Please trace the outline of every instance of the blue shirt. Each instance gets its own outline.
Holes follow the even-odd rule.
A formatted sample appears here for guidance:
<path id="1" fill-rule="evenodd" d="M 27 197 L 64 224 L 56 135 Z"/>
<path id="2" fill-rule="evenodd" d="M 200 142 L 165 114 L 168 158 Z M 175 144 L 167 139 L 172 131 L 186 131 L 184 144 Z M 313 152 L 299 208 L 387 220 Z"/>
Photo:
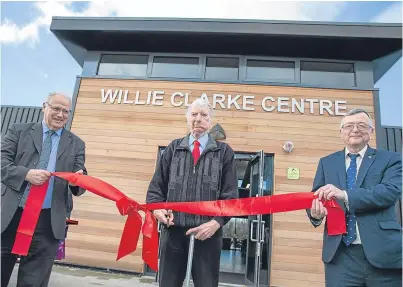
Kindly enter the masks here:
<path id="1" fill-rule="evenodd" d="M 52 135 L 52 148 L 47 168 L 47 171 L 51 172 L 55 172 L 56 165 L 57 153 L 61 134 L 63 129 L 62 128 L 58 130 Z M 42 208 L 44 209 L 47 208 L 51 208 L 52 199 L 54 184 L 54 177 L 52 176 L 49 180 L 49 184 Z M 43 143 L 45 140 L 47 135 L 46 132 L 50 130 L 44 121 L 43 123 L 42 121 L 43 133 Z"/>
<path id="2" fill-rule="evenodd" d="M 200 153 L 201 155 L 203 151 L 206 147 L 208 142 L 208 135 L 206 132 L 203 136 L 198 139 L 198 140 L 200 144 L 199 150 L 200 148 Z M 192 134 L 190 134 L 189 139 L 189 146 L 191 151 L 193 151 L 194 145 L 194 141 L 196 140 Z"/>

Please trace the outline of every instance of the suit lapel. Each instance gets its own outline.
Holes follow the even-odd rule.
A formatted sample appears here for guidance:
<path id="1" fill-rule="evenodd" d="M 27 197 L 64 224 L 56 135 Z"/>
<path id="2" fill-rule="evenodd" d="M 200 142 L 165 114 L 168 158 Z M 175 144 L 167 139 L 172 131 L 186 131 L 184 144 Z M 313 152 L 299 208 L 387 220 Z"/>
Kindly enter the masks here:
<path id="1" fill-rule="evenodd" d="M 338 152 L 337 154 L 336 163 L 336 168 L 340 183 L 341 188 L 342 190 L 346 190 L 346 175 L 345 156 L 345 151 L 343 148 L 343 150 Z"/>
<path id="2" fill-rule="evenodd" d="M 59 143 L 57 155 L 57 161 L 63 153 L 68 147 L 71 143 L 72 141 L 71 137 L 71 133 L 68 130 L 64 129 L 61 135 L 61 137 Z"/>
<path id="3" fill-rule="evenodd" d="M 359 188 L 361 185 L 369 169 L 373 163 L 375 159 L 376 155 L 376 150 L 368 146 L 368 147 L 363 159 L 362 160 L 361 165 L 358 172 L 357 180 L 355 186 L 355 187 Z"/>
<path id="4" fill-rule="evenodd" d="M 30 130 L 30 135 L 32 138 L 34 145 L 38 152 L 38 154 L 40 154 L 42 149 L 43 137 L 43 132 L 42 123 L 38 123 L 33 125 L 31 131 Z"/>

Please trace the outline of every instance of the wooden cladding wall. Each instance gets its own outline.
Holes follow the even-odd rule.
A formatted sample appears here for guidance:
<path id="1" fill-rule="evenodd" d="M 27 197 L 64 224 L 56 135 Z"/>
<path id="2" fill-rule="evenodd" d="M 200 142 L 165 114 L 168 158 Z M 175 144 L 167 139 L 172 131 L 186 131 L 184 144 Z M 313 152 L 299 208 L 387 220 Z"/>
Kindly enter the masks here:
<path id="1" fill-rule="evenodd" d="M 274 153 L 275 180 L 274 194 L 294 192 L 310 192 L 316 168 L 320 157 L 344 148 L 338 132 L 341 116 L 319 115 L 319 104 L 314 103 L 314 114 L 309 113 L 309 103 L 304 114 L 294 113 L 265 112 L 259 104 L 265 96 L 347 101 L 347 109 L 362 107 L 366 109 L 373 115 L 373 92 L 289 87 L 225 84 L 103 79 L 82 79 L 79 91 L 71 130 L 86 142 L 86 165 L 90 175 L 100 178 L 112 184 L 137 201 L 144 202 L 147 188 L 155 168 L 158 146 L 167 146 L 173 139 L 184 136 L 188 132 L 185 117 L 185 106 L 173 107 L 170 101 L 172 93 L 178 91 L 190 94 L 190 102 L 204 93 L 210 98 L 213 93 L 228 95 L 255 95 L 255 111 L 239 110 L 233 107 L 227 111 L 218 106 L 214 113 L 213 124 L 220 123 L 225 130 L 227 137 L 226 142 L 230 144 L 235 151 L 256 152 L 261 149 L 268 153 Z M 73 218 L 80 220 L 80 224 L 70 228 L 67 243 L 67 261 L 72 263 L 142 272 L 141 247 L 132 255 L 115 262 L 116 254 L 125 218 L 119 215 L 114 203 L 95 196 L 87 192 L 84 196 L 75 199 Z M 271 284 L 275 286 L 324 286 L 323 265 L 321 261 L 322 228 L 313 228 L 307 219 L 305 210 L 274 215 Z M 128 100 L 133 100 L 138 90 L 142 101 L 149 91 L 164 91 L 163 106 L 110 103 L 101 101 L 101 89 L 121 89 L 129 91 Z M 300 180 L 289 180 L 286 176 L 287 167 L 300 167 L 301 175 Z M 283 151 L 282 146 L 286 140 L 292 140 L 295 146 L 293 153 L 288 154 Z M 375 147 L 375 134 L 370 144 Z"/>

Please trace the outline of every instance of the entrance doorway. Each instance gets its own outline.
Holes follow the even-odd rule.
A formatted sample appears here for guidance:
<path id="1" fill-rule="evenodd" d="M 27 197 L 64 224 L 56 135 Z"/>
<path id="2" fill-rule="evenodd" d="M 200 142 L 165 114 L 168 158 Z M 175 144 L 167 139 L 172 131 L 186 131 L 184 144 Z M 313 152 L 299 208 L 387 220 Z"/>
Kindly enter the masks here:
<path id="1" fill-rule="evenodd" d="M 233 217 L 223 228 L 223 248 L 221 253 L 220 272 L 220 282 L 239 284 L 249 286 L 269 286 L 270 272 L 272 215 L 258 215 L 256 216 L 245 216 Z M 261 151 L 257 153 L 249 153 L 237 152 L 235 156 L 238 176 L 238 184 L 239 198 L 256 197 L 261 196 L 272 195 L 273 189 L 273 155 Z"/>
<path id="2" fill-rule="evenodd" d="M 238 284 L 244 286 L 269 286 L 270 276 L 271 249 L 272 219 L 272 215 L 257 215 L 253 216 L 244 216 L 232 217 L 228 223 L 223 226 L 223 241 L 220 264 L 220 282 L 225 283 Z M 256 153 L 235 152 L 235 160 L 237 168 L 238 188 L 239 198 L 255 197 L 272 195 L 273 191 L 274 168 L 273 165 L 273 154 L 265 154 L 262 150 Z M 145 264 L 144 274 L 154 276 L 157 282 L 158 275 Z M 160 149 L 159 156 L 163 153 L 163 149 Z"/>

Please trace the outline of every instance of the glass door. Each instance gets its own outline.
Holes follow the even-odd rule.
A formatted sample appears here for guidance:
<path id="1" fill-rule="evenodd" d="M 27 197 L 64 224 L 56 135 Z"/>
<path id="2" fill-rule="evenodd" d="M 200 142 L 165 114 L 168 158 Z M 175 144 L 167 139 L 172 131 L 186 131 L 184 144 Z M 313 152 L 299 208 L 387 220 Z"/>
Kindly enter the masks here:
<path id="1" fill-rule="evenodd" d="M 249 235 L 247 245 L 245 282 L 247 286 L 260 286 L 260 271 L 262 250 L 262 244 L 264 241 L 264 237 L 265 223 L 262 219 L 262 215 L 248 216 Z M 258 197 L 263 195 L 263 191 L 264 155 L 263 149 L 252 159 L 251 166 L 250 177 L 250 197 Z"/>

